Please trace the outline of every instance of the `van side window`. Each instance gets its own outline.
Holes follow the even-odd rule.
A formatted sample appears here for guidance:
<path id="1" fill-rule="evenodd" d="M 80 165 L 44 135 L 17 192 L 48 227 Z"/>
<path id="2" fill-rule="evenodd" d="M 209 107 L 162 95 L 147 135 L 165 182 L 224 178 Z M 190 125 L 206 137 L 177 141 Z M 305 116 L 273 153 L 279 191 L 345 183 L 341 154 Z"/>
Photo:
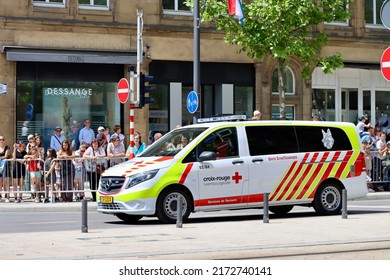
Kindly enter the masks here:
<path id="1" fill-rule="evenodd" d="M 302 152 L 330 151 L 343 150 L 351 150 L 352 148 L 351 144 L 347 135 L 342 129 L 333 127 L 299 126 L 295 126 L 296 131 L 299 145 L 299 151 Z"/>
<path id="2" fill-rule="evenodd" d="M 245 128 L 248 139 L 249 151 L 251 156 L 260 155 L 272 154 L 295 153 L 298 151 L 297 143 L 294 128 L 291 126 L 248 126 Z"/>
<path id="3" fill-rule="evenodd" d="M 237 135 L 237 131 L 235 127 L 228 128 L 223 128 L 215 131 L 206 136 L 194 150 L 190 152 L 188 156 L 182 162 L 191 162 L 196 160 L 194 155 L 197 154 L 198 156 L 204 151 L 208 151 L 215 152 L 217 160 L 222 158 L 231 157 L 235 157 L 239 155 L 239 151 Z"/>

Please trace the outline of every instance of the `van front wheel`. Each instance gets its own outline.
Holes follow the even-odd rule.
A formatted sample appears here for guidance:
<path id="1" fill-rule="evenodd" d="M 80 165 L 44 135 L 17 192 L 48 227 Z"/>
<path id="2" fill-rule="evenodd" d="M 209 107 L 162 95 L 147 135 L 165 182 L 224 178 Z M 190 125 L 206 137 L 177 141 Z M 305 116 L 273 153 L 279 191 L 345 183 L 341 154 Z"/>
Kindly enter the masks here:
<path id="1" fill-rule="evenodd" d="M 190 204 L 190 199 L 187 193 L 177 189 L 167 189 L 162 192 L 159 197 L 157 201 L 157 210 L 156 215 L 161 222 L 168 223 L 175 223 L 177 219 L 178 200 L 181 199 L 182 218 L 184 222 L 189 217 L 191 209 Z"/>
<path id="2" fill-rule="evenodd" d="M 121 220 L 126 223 L 135 223 L 139 221 L 143 216 L 137 215 L 130 215 L 123 213 L 118 213 L 114 215 Z"/>
<path id="3" fill-rule="evenodd" d="M 335 215 L 340 213 L 342 206 L 342 193 L 341 189 L 338 184 L 330 183 L 325 183 L 319 187 L 316 193 L 313 203 L 313 207 L 318 214 L 323 215 Z"/>

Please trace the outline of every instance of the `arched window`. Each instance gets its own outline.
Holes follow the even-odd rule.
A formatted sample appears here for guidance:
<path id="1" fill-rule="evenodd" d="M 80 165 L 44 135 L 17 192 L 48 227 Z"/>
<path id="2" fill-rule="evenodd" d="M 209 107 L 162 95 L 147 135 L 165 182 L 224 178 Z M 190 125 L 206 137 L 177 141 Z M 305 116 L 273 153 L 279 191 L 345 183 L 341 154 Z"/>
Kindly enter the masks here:
<path id="1" fill-rule="evenodd" d="M 283 75 L 284 75 L 284 86 L 285 94 L 288 95 L 295 95 L 295 79 L 293 74 L 290 68 L 289 67 L 285 67 Z M 278 73 L 277 68 L 275 68 L 272 77 L 272 94 L 278 94 Z"/>

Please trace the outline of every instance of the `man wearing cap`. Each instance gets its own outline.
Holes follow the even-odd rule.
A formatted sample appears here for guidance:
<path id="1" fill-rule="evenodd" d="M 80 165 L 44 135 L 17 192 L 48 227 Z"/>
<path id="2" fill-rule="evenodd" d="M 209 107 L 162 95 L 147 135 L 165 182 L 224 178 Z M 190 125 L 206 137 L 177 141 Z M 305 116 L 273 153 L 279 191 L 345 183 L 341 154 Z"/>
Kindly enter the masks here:
<path id="1" fill-rule="evenodd" d="M 97 135 L 96 136 L 97 141 L 98 139 L 99 145 L 99 146 L 103 148 L 106 152 L 106 148 L 108 143 L 107 138 L 105 132 L 105 128 L 103 126 L 99 126 L 97 131 L 98 131 Z"/>
<path id="2" fill-rule="evenodd" d="M 79 135 L 79 141 L 81 145 L 82 143 L 86 144 L 88 148 L 90 146 L 93 139 L 95 139 L 95 135 L 93 130 L 90 128 L 91 124 L 89 119 L 86 119 L 84 122 L 84 128 L 81 129 Z"/>
<path id="3" fill-rule="evenodd" d="M 358 119 L 359 121 L 357 125 L 356 126 L 358 132 L 360 137 L 362 138 L 365 135 L 370 135 L 370 133 L 366 130 L 371 127 L 371 125 L 370 123 L 366 124 L 366 116 L 364 115 L 360 115 Z"/>
<path id="4" fill-rule="evenodd" d="M 52 148 L 56 150 L 57 152 L 61 149 L 61 145 L 64 140 L 66 139 L 64 135 L 60 132 L 62 132 L 62 128 L 58 126 L 55 129 L 55 133 L 52 135 L 50 143 L 50 148 Z"/>
<path id="5" fill-rule="evenodd" d="M 262 115 L 260 111 L 256 110 L 253 112 L 253 115 L 252 120 L 261 120 Z"/>

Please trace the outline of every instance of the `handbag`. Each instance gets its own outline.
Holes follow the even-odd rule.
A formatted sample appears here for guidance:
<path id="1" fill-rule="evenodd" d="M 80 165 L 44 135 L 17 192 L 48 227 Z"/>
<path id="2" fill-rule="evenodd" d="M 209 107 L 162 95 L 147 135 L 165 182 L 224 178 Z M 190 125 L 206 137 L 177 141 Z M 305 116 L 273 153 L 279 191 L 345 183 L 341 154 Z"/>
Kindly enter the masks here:
<path id="1" fill-rule="evenodd" d="M 103 173 L 105 170 L 105 166 L 102 164 L 98 164 L 96 167 L 96 171 L 98 175 L 99 173 L 99 175 Z"/>
<path id="2" fill-rule="evenodd" d="M 0 161 L 0 174 L 3 173 L 4 167 L 5 169 L 6 162 L 7 161 L 3 159 L 1 160 Z"/>

